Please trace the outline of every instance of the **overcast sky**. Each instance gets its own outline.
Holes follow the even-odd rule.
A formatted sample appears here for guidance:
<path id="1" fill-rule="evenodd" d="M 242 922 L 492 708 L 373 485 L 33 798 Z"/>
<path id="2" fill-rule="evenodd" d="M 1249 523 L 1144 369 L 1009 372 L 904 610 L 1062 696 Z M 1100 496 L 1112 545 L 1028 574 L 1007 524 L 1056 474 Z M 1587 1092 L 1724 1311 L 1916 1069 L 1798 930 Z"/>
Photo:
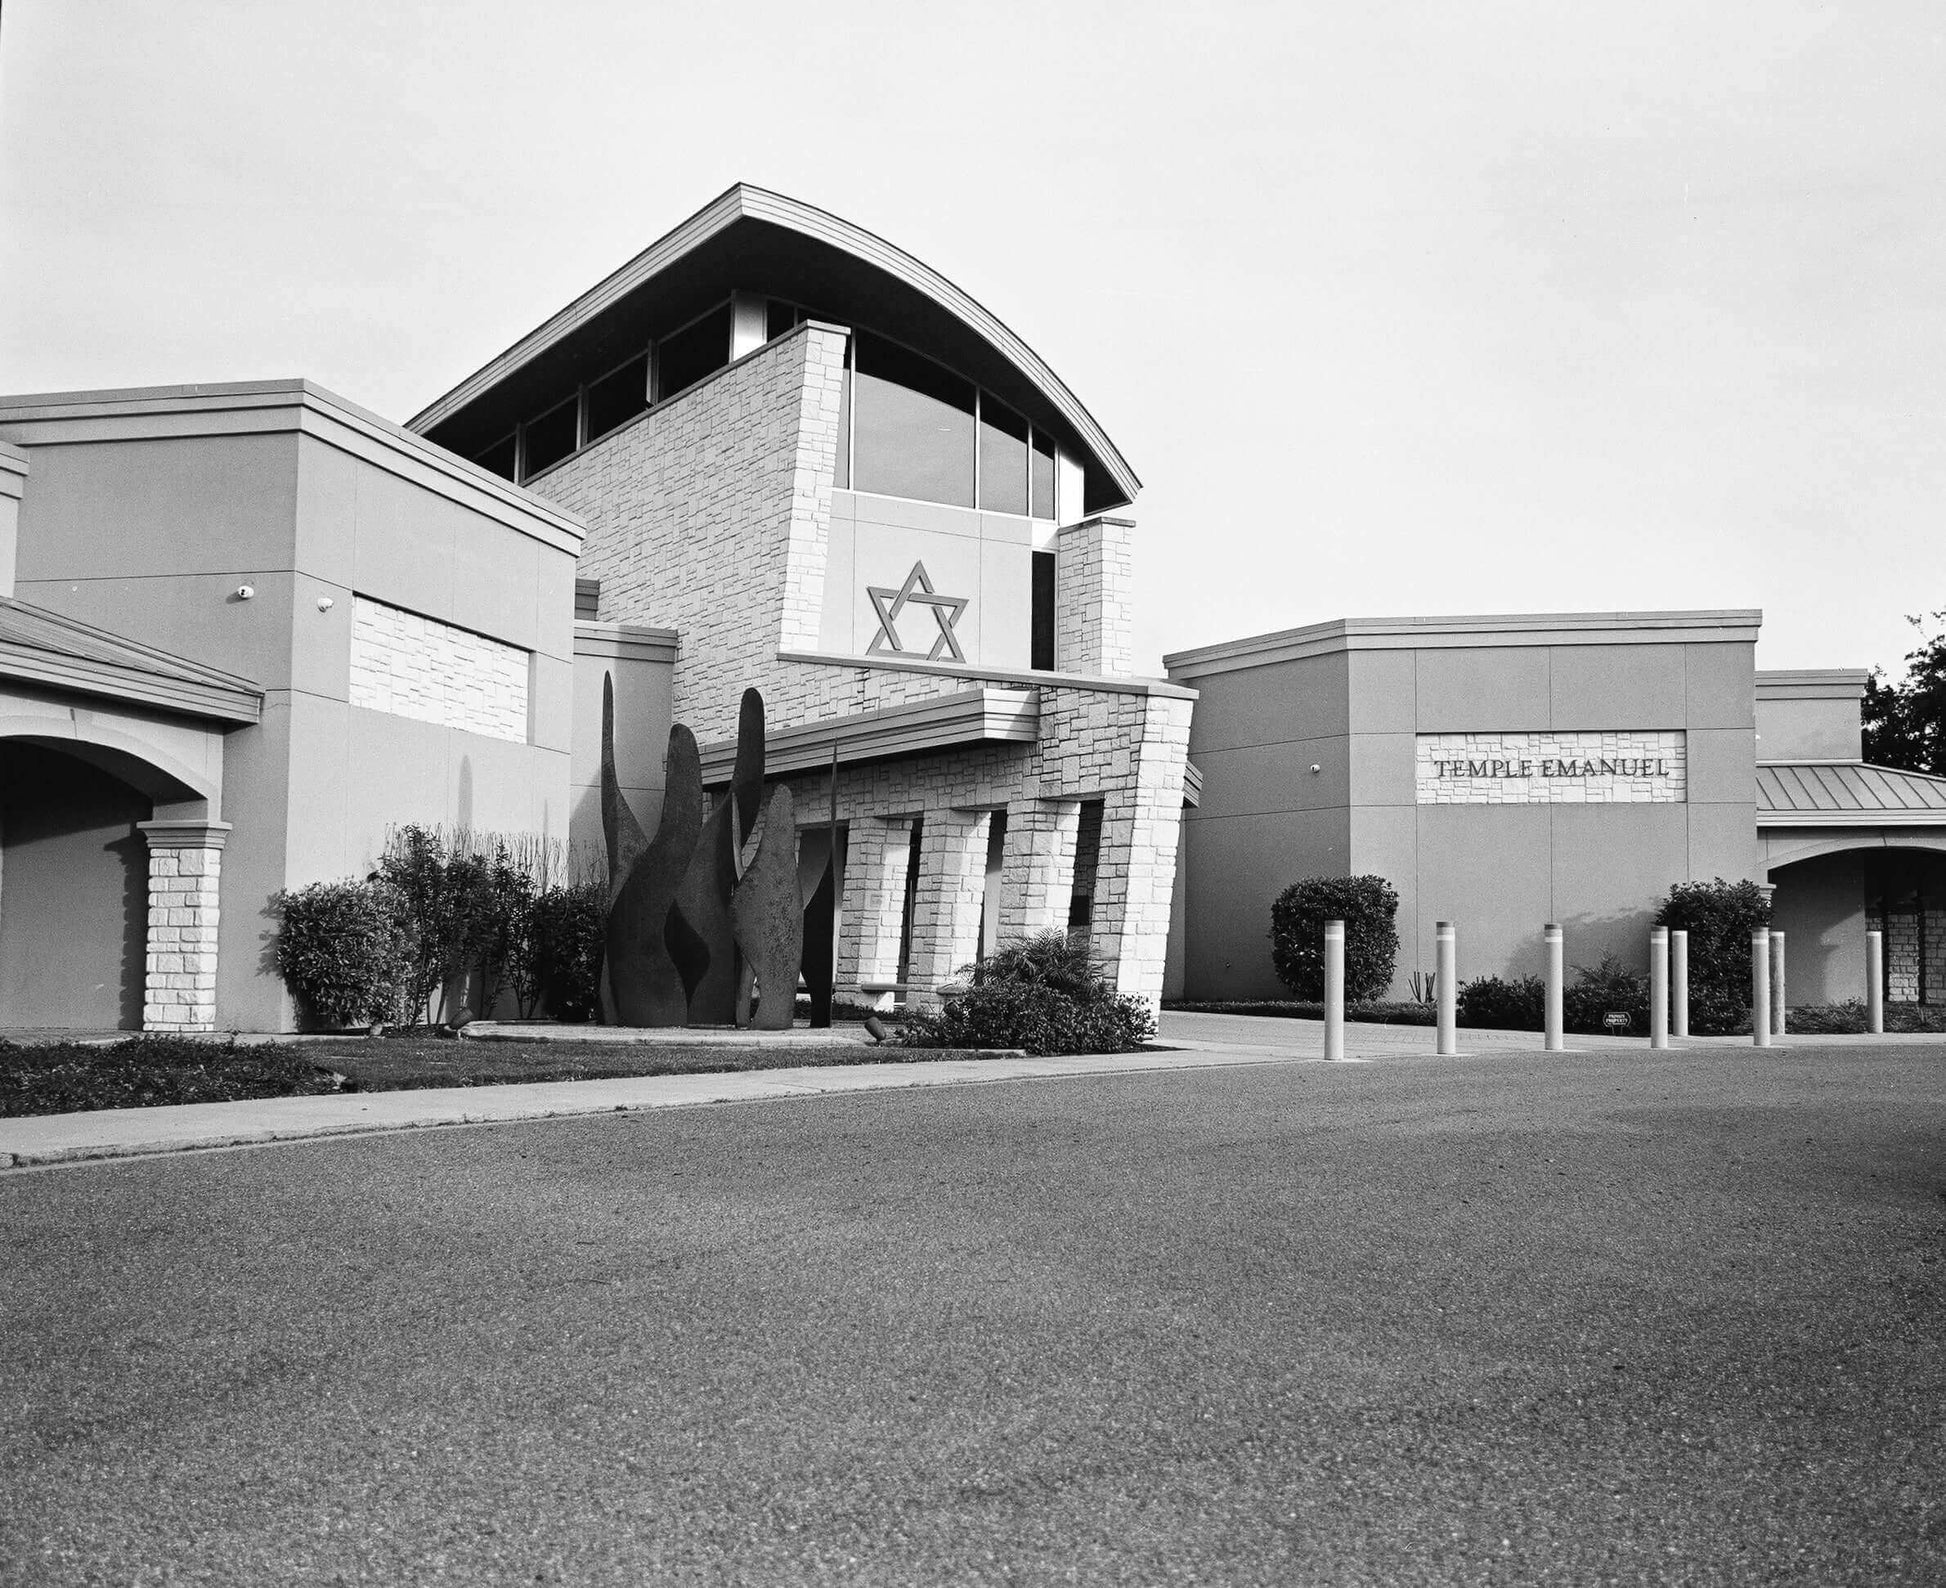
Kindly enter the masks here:
<path id="1" fill-rule="evenodd" d="M 1762 606 L 1761 666 L 1897 665 L 1916 637 L 1902 616 L 1946 603 L 1946 10 L 1935 4 L 1180 4 L 579 4 L 564 0 L 6 0 L 0 23 L 0 389 L 18 391 L 304 375 L 400 421 L 738 179 L 777 189 L 869 227 L 943 272 L 1018 330 L 1086 402 L 1138 470 L 1138 665 L 1157 668 L 1162 652 L 1345 615 Z"/>

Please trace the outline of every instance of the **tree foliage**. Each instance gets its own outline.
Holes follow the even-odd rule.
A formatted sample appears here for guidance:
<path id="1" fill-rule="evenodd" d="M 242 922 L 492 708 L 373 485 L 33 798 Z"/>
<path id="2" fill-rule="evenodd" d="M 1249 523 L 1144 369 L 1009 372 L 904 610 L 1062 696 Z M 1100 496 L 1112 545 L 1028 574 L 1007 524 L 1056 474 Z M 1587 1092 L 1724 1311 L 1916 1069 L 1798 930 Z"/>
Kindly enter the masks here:
<path id="1" fill-rule="evenodd" d="M 1323 930 L 1327 920 L 1342 919 L 1345 923 L 1345 999 L 1349 1004 L 1379 998 L 1392 983 L 1399 945 L 1396 924 L 1398 894 L 1382 876 L 1362 875 L 1347 877 L 1311 877 L 1289 885 L 1273 903 L 1270 933 L 1273 965 L 1280 980 L 1300 999 L 1317 1000 L 1324 998 Z"/>
<path id="2" fill-rule="evenodd" d="M 1689 1014 L 1691 1030 L 1698 1034 L 1724 1034 L 1742 1029 L 1749 1016 L 1752 996 L 1751 932 L 1770 923 L 1770 906 L 1758 884 L 1748 881 L 1730 883 L 1720 879 L 1674 884 L 1654 923 L 1688 933 Z"/>
<path id="3" fill-rule="evenodd" d="M 1906 655 L 1906 677 L 1895 683 L 1886 683 L 1880 670 L 1874 669 L 1861 707 L 1864 759 L 1875 764 L 1937 775 L 1946 775 L 1946 627 L 1927 637 L 1925 615 L 1912 615 L 1907 620 L 1922 633 L 1923 644 Z M 1946 620 L 1946 609 L 1929 614 L 1934 624 Z"/>

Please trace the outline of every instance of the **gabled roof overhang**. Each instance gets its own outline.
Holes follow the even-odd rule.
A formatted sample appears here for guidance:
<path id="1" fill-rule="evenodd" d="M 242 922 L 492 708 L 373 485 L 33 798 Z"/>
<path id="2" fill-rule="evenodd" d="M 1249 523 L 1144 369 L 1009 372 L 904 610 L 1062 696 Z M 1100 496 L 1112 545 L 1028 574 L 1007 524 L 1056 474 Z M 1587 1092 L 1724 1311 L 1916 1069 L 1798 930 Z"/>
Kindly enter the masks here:
<path id="1" fill-rule="evenodd" d="M 12 598 L 0 597 L 0 679 L 53 688 L 230 725 L 249 725 L 261 721 L 264 695 L 252 682 L 128 640 Z"/>
<path id="2" fill-rule="evenodd" d="M 1141 481 L 1087 409 L 1034 351 L 992 313 L 924 263 L 860 227 L 783 195 L 739 183 L 409 420 L 408 427 L 465 456 L 480 451 L 576 381 L 576 373 L 620 361 L 738 289 L 791 300 L 823 318 L 871 327 L 945 363 L 1015 406 L 1085 462 L 1089 479 L 1087 513 L 1102 512 L 1133 500 Z"/>

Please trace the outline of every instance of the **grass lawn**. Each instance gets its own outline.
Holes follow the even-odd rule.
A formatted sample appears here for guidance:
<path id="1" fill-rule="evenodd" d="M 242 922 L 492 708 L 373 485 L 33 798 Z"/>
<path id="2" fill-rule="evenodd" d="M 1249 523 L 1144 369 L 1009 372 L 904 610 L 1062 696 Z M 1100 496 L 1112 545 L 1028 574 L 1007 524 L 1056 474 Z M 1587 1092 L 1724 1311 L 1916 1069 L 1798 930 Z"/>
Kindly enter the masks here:
<path id="1" fill-rule="evenodd" d="M 887 1045 L 815 1046 L 808 1044 L 738 1046 L 500 1041 L 488 1043 L 408 1034 L 318 1042 L 249 1044 L 146 1035 L 107 1045 L 64 1043 L 29 1045 L 0 1042 L 0 1117 L 334 1093 L 703 1073 L 995 1056 L 992 1051 L 924 1050 Z"/>

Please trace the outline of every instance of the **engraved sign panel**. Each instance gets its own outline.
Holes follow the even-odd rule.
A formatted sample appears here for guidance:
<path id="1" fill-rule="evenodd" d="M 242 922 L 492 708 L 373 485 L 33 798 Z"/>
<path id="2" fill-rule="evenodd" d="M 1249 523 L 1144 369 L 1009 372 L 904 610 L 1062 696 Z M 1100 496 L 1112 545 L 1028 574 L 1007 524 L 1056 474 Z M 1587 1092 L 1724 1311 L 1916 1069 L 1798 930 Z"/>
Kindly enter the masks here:
<path id="1" fill-rule="evenodd" d="M 1415 782 L 1417 804 L 1515 805 L 1563 803 L 1682 803 L 1687 798 L 1686 735 L 1679 730 L 1419 734 L 1416 741 Z"/>

